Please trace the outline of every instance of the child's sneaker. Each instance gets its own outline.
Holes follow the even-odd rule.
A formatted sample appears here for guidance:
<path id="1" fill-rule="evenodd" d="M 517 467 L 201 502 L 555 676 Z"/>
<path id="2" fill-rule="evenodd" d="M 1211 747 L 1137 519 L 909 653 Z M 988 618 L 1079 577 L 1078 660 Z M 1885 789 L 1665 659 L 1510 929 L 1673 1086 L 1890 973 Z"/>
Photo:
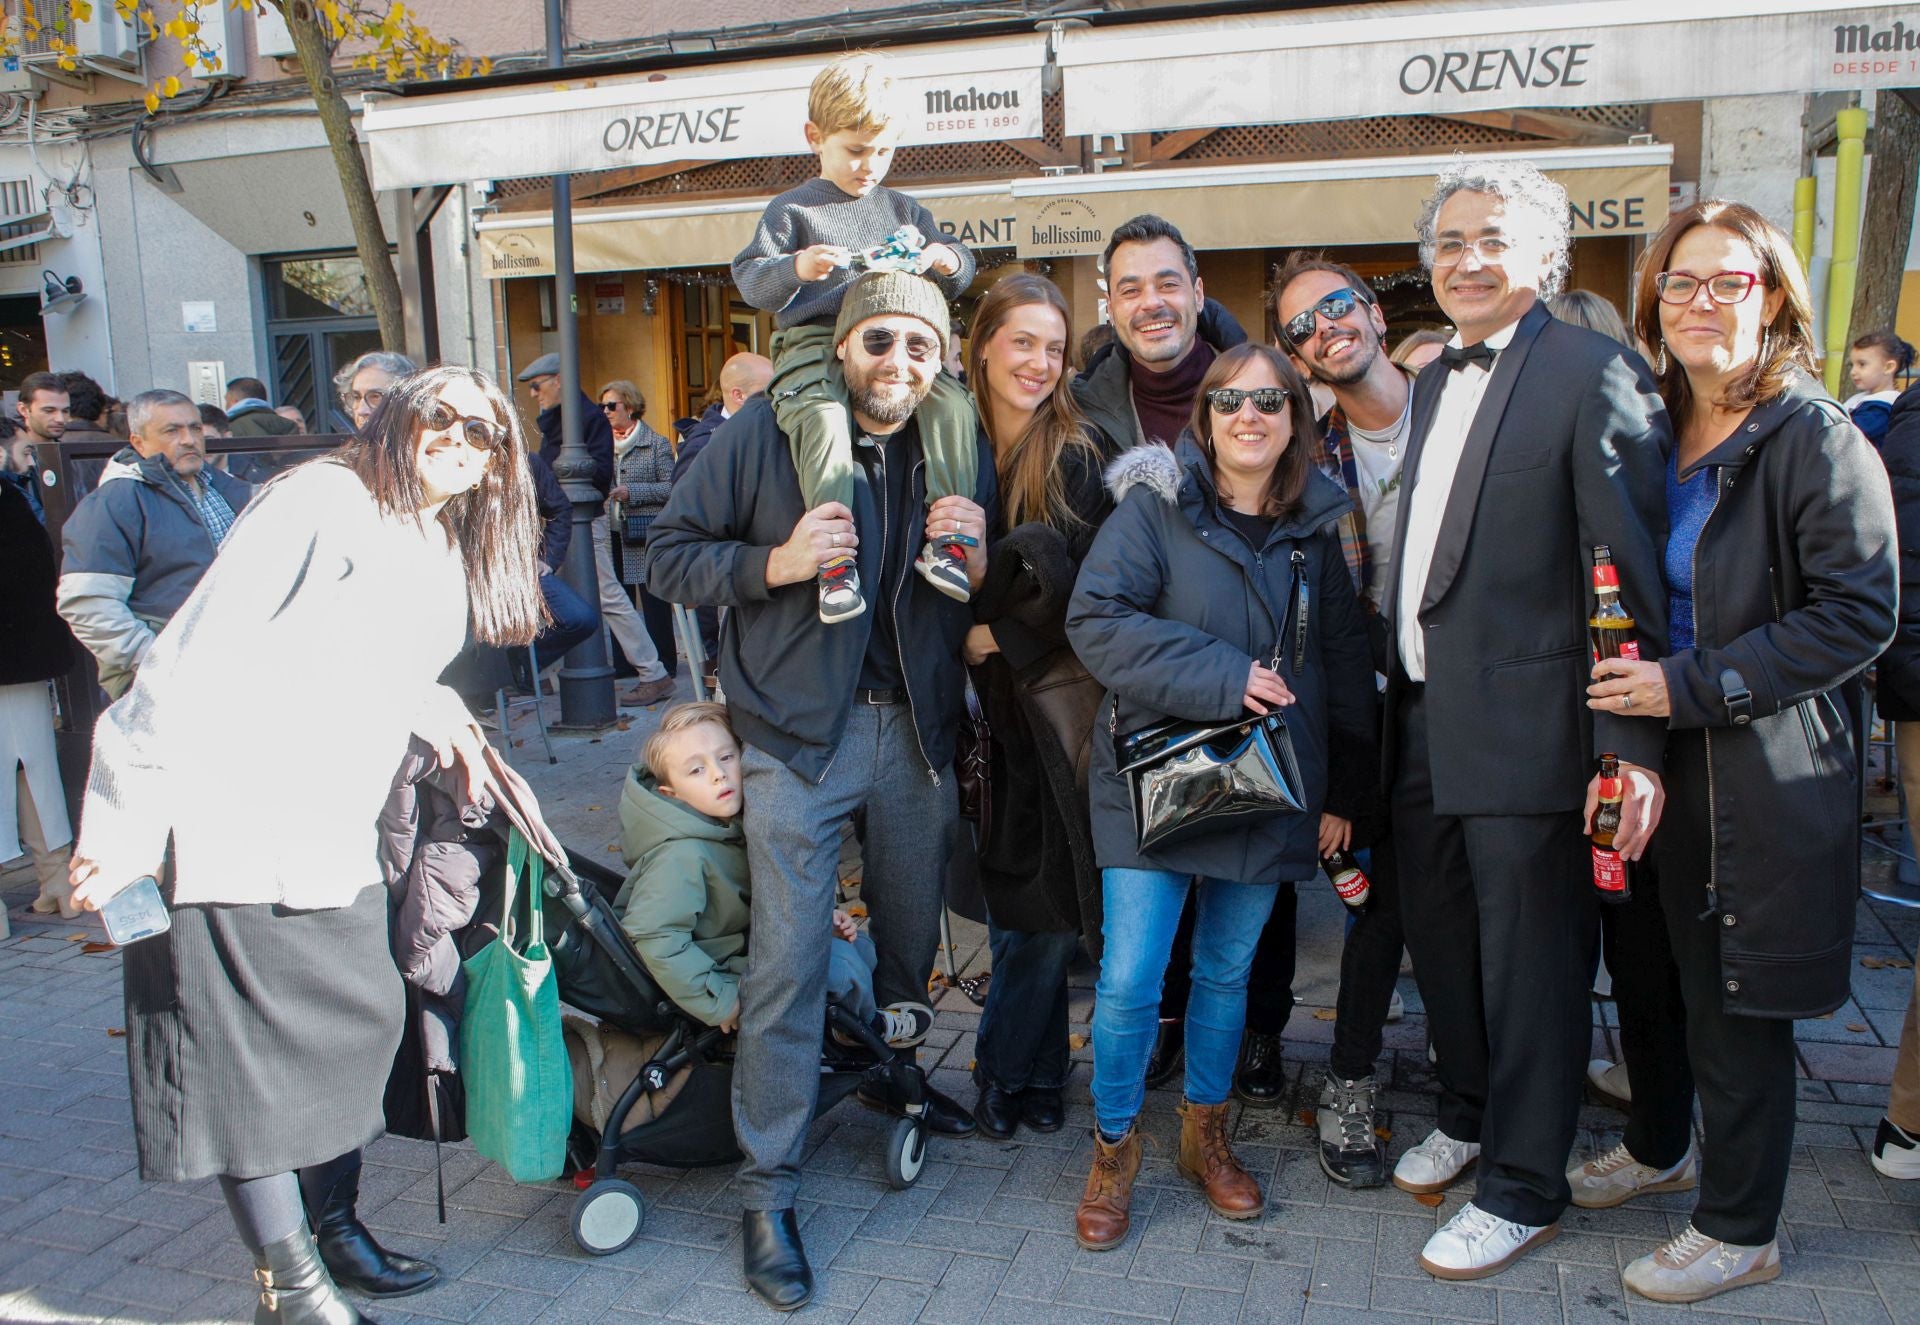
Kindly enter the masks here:
<path id="1" fill-rule="evenodd" d="M 861 594 L 858 574 L 854 560 L 850 557 L 821 568 L 817 576 L 819 618 L 824 622 L 830 624 L 852 619 L 865 612 L 866 604 Z"/>
<path id="2" fill-rule="evenodd" d="M 957 542 L 925 543 L 915 568 L 933 587 L 950 597 L 962 602 L 971 601 L 971 587 L 967 567 L 965 544 Z"/>
<path id="3" fill-rule="evenodd" d="M 932 1028 L 934 1021 L 933 1009 L 924 1004 L 902 1000 L 889 1005 L 878 1013 L 880 1024 L 875 1029 L 890 1048 L 903 1049 L 915 1047 L 924 1041 Z"/>

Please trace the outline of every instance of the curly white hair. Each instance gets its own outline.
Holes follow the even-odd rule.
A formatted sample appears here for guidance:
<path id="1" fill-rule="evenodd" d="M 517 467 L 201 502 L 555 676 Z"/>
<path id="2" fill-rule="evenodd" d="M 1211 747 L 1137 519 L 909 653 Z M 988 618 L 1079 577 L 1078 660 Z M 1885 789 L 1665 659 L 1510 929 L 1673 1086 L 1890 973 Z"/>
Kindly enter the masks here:
<path id="1" fill-rule="evenodd" d="M 1559 293 L 1568 272 L 1571 212 L 1567 191 L 1531 163 L 1516 157 L 1457 157 L 1438 173 L 1433 194 L 1426 200 L 1416 226 L 1421 260 L 1430 273 L 1434 265 L 1436 217 L 1441 208 L 1454 194 L 1465 191 L 1492 195 L 1504 203 L 1510 236 L 1521 242 L 1536 241 L 1548 265 L 1538 293 L 1545 300 Z"/>

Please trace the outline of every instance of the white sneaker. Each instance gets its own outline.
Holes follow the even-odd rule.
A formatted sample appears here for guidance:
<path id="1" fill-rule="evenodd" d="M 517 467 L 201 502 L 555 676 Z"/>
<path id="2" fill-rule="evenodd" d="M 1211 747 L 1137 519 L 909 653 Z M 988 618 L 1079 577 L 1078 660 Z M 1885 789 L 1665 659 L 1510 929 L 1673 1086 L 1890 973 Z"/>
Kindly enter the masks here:
<path id="1" fill-rule="evenodd" d="M 1559 1225 L 1529 1226 L 1501 1219 L 1467 1202 L 1453 1218 L 1430 1238 L 1418 1260 L 1420 1267 L 1439 1279 L 1470 1280 L 1495 1275 L 1532 1247 L 1551 1241 L 1559 1233 Z"/>
<path id="2" fill-rule="evenodd" d="M 1395 1186 L 1417 1195 L 1439 1192 L 1453 1184 L 1468 1166 L 1479 1158 L 1480 1143 L 1456 1140 L 1435 1128 L 1419 1143 L 1402 1155 L 1395 1167 L 1393 1179 Z"/>
<path id="3" fill-rule="evenodd" d="M 1780 1275 L 1780 1262 L 1776 1241 L 1760 1246 L 1741 1246 L 1710 1238 L 1689 1224 L 1684 1232 L 1654 1252 L 1631 1261 L 1622 1275 L 1627 1286 L 1640 1296 L 1659 1302 L 1694 1303 L 1738 1287 L 1771 1281 Z"/>
<path id="4" fill-rule="evenodd" d="M 1623 1143 L 1595 1159 L 1569 1169 L 1567 1173 L 1574 1205 L 1586 1209 L 1610 1209 L 1640 1195 L 1691 1190 L 1698 1184 L 1698 1155 L 1690 1141 L 1688 1150 L 1679 1163 L 1663 1171 L 1638 1162 Z"/>
<path id="5" fill-rule="evenodd" d="M 1587 1067 L 1587 1079 L 1592 1089 L 1606 1101 L 1625 1108 L 1631 1104 L 1631 1091 L 1625 1062 L 1617 1063 L 1604 1059 L 1589 1060 Z"/>
<path id="6" fill-rule="evenodd" d="M 1404 999 L 1396 988 L 1391 994 L 1389 1006 L 1385 1020 L 1389 1023 L 1396 1023 L 1402 1021 L 1405 1015 Z"/>
<path id="7" fill-rule="evenodd" d="M 1879 1124 L 1870 1159 L 1873 1168 L 1884 1177 L 1903 1180 L 1920 1179 L 1920 1137 L 1901 1128 L 1884 1115 Z"/>

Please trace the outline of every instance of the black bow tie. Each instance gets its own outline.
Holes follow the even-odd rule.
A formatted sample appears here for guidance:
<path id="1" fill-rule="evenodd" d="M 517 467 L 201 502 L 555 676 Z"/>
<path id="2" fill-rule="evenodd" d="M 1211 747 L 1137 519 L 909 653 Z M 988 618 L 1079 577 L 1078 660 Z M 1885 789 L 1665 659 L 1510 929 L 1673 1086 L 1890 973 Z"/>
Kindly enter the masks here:
<path id="1" fill-rule="evenodd" d="M 1457 371 L 1472 363 L 1479 363 L 1484 371 L 1491 371 L 1497 352 L 1483 342 L 1468 346 L 1446 346 L 1440 351 L 1439 358 L 1450 370 Z"/>

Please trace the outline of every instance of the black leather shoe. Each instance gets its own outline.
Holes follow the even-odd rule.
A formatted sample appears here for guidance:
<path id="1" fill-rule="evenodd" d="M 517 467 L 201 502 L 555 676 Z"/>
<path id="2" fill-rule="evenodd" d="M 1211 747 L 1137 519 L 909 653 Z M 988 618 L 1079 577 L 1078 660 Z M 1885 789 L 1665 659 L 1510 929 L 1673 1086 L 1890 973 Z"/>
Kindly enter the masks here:
<path id="1" fill-rule="evenodd" d="M 1021 1121 L 1033 1131 L 1041 1133 L 1053 1133 L 1059 1131 L 1064 1124 L 1065 1116 L 1061 1093 L 1058 1089 L 1030 1088 L 1020 1093 Z"/>
<path id="2" fill-rule="evenodd" d="M 791 1311 L 805 1305 L 813 1296 L 814 1280 L 799 1235 L 793 1208 L 772 1211 L 745 1210 L 743 1217 L 744 1276 L 750 1289 L 775 1311 Z"/>
<path id="3" fill-rule="evenodd" d="M 1145 1084 L 1148 1089 L 1157 1089 L 1165 1086 L 1182 1067 L 1184 1043 L 1184 1018 L 1159 1020 L 1156 1038 L 1148 1062 Z"/>
<path id="4" fill-rule="evenodd" d="M 925 1117 L 928 1129 L 939 1136 L 961 1137 L 973 1135 L 977 1129 L 974 1117 L 964 1107 L 929 1084 L 925 1091 L 927 1109 Z"/>
<path id="5" fill-rule="evenodd" d="M 254 1315 L 255 1325 L 374 1325 L 338 1289 L 321 1258 L 310 1231 L 302 1226 L 293 1235 L 267 1246 L 254 1256 L 255 1276 L 261 1288 Z"/>
<path id="6" fill-rule="evenodd" d="M 1021 1120 L 1023 1113 L 1022 1097 L 992 1084 L 982 1084 L 973 1113 L 979 1132 L 990 1138 L 1003 1141 L 1011 1138 Z"/>
<path id="7" fill-rule="evenodd" d="M 357 1150 L 334 1161 L 300 1172 L 302 1195 L 319 1253 L 336 1285 L 376 1298 L 396 1298 L 419 1293 L 434 1284 L 441 1275 L 433 1264 L 383 1249 L 356 1215 L 363 1156 Z"/>
<path id="8" fill-rule="evenodd" d="M 1234 1081 L 1234 1092 L 1239 1099 L 1254 1107 L 1269 1108 L 1277 1106 L 1284 1092 L 1285 1076 L 1279 1036 L 1249 1031 L 1244 1037 Z"/>

